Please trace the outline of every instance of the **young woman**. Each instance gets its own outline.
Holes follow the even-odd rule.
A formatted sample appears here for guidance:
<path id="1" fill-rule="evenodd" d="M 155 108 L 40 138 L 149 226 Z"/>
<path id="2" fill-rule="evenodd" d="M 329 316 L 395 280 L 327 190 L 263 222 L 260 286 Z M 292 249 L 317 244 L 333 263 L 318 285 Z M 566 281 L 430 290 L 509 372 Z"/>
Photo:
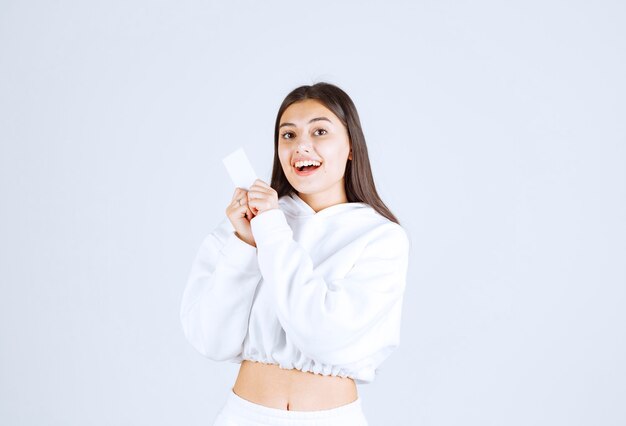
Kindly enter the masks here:
<path id="1" fill-rule="evenodd" d="M 185 336 L 198 352 L 211 360 L 241 363 L 239 374 L 226 402 L 213 425 L 265 425 L 282 424 L 367 425 L 355 385 L 372 383 L 379 365 L 399 346 L 401 313 L 410 246 L 407 234 L 377 194 L 372 176 L 365 140 L 355 106 L 349 96 L 337 86 L 325 82 L 297 88 L 287 95 L 279 109 L 275 125 L 274 162 L 270 185 L 259 179 L 248 189 L 236 188 L 221 225 L 205 238 L 194 261 L 183 296 L 180 315 Z"/>

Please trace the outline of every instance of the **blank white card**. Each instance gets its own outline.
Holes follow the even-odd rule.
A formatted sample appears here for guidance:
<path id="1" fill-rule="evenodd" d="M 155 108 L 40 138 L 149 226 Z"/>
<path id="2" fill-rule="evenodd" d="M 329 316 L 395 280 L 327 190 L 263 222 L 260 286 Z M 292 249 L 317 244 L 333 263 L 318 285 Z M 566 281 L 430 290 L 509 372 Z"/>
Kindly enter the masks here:
<path id="1" fill-rule="evenodd" d="M 222 159 L 222 161 L 228 172 L 232 181 L 236 187 L 247 189 L 252 185 L 257 178 L 256 174 L 243 148 L 239 148 L 232 153 Z"/>

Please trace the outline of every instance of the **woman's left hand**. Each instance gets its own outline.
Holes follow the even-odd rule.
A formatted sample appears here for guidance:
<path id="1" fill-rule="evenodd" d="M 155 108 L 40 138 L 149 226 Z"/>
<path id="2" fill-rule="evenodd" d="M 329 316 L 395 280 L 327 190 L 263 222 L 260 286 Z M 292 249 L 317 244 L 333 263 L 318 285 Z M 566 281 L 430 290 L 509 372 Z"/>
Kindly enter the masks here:
<path id="1" fill-rule="evenodd" d="M 249 188 L 247 193 L 248 201 L 248 205 L 250 209 L 255 216 L 267 210 L 279 208 L 278 203 L 278 197 L 277 193 L 270 185 L 259 179 L 256 179 L 253 184 Z"/>

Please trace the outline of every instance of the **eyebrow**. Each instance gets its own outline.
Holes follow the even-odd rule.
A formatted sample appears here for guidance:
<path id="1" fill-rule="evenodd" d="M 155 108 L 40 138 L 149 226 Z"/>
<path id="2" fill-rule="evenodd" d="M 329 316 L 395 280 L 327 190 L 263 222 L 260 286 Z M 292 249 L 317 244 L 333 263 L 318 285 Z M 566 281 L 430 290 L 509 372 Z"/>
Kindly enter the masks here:
<path id="1" fill-rule="evenodd" d="M 332 124 L 331 120 L 325 117 L 317 117 L 312 119 L 307 123 L 309 124 L 313 122 L 318 121 L 324 120 L 329 122 Z M 279 129 L 283 127 L 284 126 L 294 126 L 295 128 L 295 124 L 288 122 L 284 122 L 286 123 L 282 123 L 279 127 Z"/>

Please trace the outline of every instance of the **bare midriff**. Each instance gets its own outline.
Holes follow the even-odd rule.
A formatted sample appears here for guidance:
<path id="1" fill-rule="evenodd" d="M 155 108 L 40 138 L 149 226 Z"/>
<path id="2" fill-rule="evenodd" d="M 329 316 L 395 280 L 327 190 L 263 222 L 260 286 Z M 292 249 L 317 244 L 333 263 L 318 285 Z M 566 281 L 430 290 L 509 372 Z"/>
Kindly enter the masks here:
<path id="1" fill-rule="evenodd" d="M 254 403 L 273 408 L 294 411 L 311 411 L 332 409 L 353 402 L 358 398 L 357 387 L 353 379 L 336 376 L 326 376 L 310 372 L 304 372 L 296 369 L 286 370 L 277 365 L 245 360 L 241 364 L 238 376 L 232 390 L 240 397 Z"/>

